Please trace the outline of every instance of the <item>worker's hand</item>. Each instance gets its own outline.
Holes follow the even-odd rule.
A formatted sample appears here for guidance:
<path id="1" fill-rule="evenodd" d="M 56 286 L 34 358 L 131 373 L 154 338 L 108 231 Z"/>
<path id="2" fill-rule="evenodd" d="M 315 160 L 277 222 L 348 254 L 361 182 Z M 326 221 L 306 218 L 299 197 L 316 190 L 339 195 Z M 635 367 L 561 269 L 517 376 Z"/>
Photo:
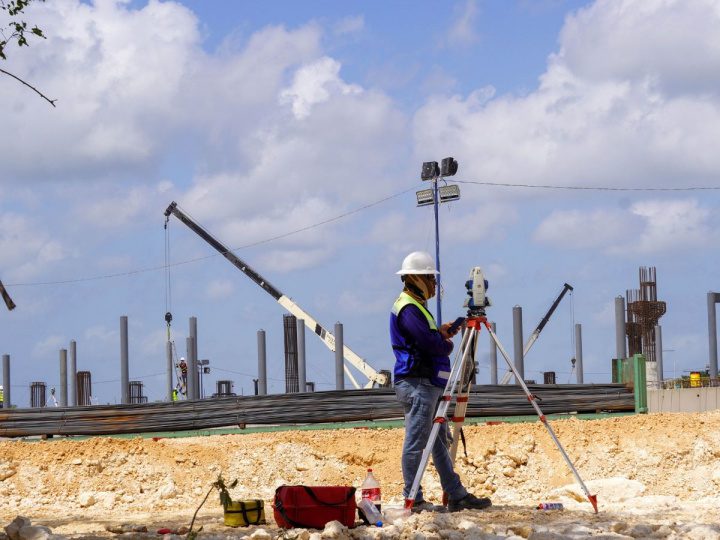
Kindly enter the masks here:
<path id="1" fill-rule="evenodd" d="M 452 323 L 445 323 L 440 326 L 439 331 L 444 340 L 449 340 L 454 336 L 460 331 L 461 327 L 457 327 L 452 333 L 449 330 Z"/>

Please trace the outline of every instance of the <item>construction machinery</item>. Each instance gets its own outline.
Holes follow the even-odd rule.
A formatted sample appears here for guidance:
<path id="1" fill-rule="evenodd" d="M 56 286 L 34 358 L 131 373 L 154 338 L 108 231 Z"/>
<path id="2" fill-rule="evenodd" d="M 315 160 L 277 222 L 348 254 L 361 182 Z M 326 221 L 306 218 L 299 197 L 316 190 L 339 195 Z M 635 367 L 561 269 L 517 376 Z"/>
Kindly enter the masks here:
<path id="1" fill-rule="evenodd" d="M 165 211 L 166 224 L 172 214 L 210 245 L 237 268 L 269 294 L 292 315 L 304 321 L 305 326 L 318 336 L 329 349 L 334 352 L 336 348 L 335 336 L 290 298 L 283 293 L 215 238 L 211 234 L 189 217 L 186 213 L 179 209 L 177 203 L 173 201 Z M 360 388 L 359 384 L 347 365 L 349 364 L 369 379 L 363 388 L 372 388 L 375 384 L 382 387 L 389 386 L 389 378 L 387 374 L 377 371 L 347 346 L 343 344 L 344 371 L 355 388 Z"/>

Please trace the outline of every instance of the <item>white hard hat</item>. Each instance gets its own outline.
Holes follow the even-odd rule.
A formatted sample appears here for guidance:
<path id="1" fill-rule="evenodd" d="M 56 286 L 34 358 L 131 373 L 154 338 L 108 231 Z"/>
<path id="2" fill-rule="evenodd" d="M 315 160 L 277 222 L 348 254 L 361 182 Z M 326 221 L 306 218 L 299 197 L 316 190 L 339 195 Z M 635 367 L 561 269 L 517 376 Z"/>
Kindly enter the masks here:
<path id="1" fill-rule="evenodd" d="M 434 261 L 429 253 L 420 251 L 415 251 L 406 256 L 402 263 L 402 268 L 395 273 L 401 275 L 420 274 L 439 274 L 435 267 Z"/>
<path id="2" fill-rule="evenodd" d="M 181 361 L 185 361 L 185 357 L 180 357 L 180 361 L 183 362 Z"/>

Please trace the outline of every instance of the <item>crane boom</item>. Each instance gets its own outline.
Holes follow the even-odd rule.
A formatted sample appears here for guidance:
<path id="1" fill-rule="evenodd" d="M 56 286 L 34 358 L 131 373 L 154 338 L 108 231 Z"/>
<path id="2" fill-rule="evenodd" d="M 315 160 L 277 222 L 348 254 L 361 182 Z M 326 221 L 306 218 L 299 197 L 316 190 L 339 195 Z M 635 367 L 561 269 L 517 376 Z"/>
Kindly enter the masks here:
<path id="1" fill-rule="evenodd" d="M 565 283 L 562 290 L 557 297 L 547 312 L 531 335 L 524 347 L 523 354 L 524 358 L 530 350 L 559 304 L 568 291 L 573 291 L 573 287 L 567 283 Z M 512 376 L 512 372 L 508 370 L 505 374 L 499 384 L 508 384 Z"/>
<path id="2" fill-rule="evenodd" d="M 230 262 L 275 299 L 282 306 L 289 312 L 296 317 L 303 320 L 306 327 L 320 338 L 330 350 L 334 352 L 336 348 L 335 336 L 290 298 L 284 294 L 253 269 L 246 263 L 178 208 L 177 204 L 174 200 L 165 211 L 166 222 L 172 214 L 209 244 Z M 365 388 L 372 388 L 373 384 L 384 386 L 388 383 L 387 375 L 376 370 L 344 344 L 343 349 L 344 359 L 369 379 Z M 355 387 L 360 387 L 345 363 L 344 370 Z"/>

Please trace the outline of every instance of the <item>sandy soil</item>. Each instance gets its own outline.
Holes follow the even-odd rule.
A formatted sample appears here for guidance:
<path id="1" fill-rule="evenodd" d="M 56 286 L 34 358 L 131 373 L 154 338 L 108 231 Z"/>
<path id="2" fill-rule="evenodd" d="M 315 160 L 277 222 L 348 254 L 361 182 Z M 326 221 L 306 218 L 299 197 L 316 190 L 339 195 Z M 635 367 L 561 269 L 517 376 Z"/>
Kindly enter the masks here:
<path id="1" fill-rule="evenodd" d="M 403 435 L 401 429 L 354 429 L 230 435 L 189 438 L 137 439 L 92 438 L 84 440 L 0 441 L 0 523 L 6 524 L 20 514 L 60 535 L 79 537 L 112 537 L 106 528 L 126 524 L 145 525 L 152 536 L 162 527 L 176 528 L 187 524 L 219 472 L 226 480 L 239 479 L 232 498 L 264 498 L 268 525 L 257 527 L 231 529 L 222 524 L 222 509 L 214 492 L 198 515 L 202 537 L 307 538 L 530 538 L 538 540 L 557 538 L 720 538 L 720 411 L 697 414 L 671 414 L 616 417 L 600 420 L 554 420 L 553 427 L 590 491 L 598 494 L 599 514 L 594 513 L 541 423 L 466 426 L 467 458 L 459 451 L 457 468 L 470 492 L 492 498 L 494 505 L 490 510 L 450 514 L 422 513 L 393 526 L 344 529 L 329 525 L 325 531 L 280 531 L 273 520 L 271 503 L 275 488 L 283 484 L 359 486 L 370 465 L 381 484 L 385 504 L 401 504 L 400 455 Z M 427 498 L 438 502 L 442 494 L 434 469 L 430 466 L 423 483 Z M 538 501 L 563 502 L 565 511 L 535 511 Z"/>

